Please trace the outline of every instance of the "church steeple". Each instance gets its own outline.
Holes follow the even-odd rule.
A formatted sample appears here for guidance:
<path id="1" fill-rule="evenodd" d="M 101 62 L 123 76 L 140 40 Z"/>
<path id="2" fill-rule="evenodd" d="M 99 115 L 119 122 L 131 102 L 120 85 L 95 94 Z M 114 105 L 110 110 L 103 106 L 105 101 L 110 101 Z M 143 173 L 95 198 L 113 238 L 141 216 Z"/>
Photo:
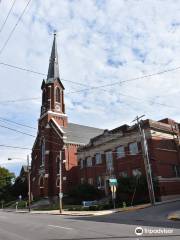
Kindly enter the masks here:
<path id="1" fill-rule="evenodd" d="M 59 79 L 60 78 L 59 73 L 58 57 L 57 46 L 56 36 L 56 32 L 54 32 L 54 37 L 51 53 L 49 64 L 47 79 L 47 82 L 57 79 Z"/>
<path id="2" fill-rule="evenodd" d="M 65 113 L 64 95 L 64 91 L 65 89 L 60 79 L 59 72 L 58 57 L 57 46 L 56 37 L 56 33 L 54 33 L 54 38 L 51 53 L 49 64 L 48 72 L 46 81 L 44 79 L 41 86 L 42 94 L 42 102 L 40 118 L 44 119 L 48 118 L 48 121 L 52 118 L 54 117 L 60 126 L 66 126 L 67 124 L 67 117 Z"/>

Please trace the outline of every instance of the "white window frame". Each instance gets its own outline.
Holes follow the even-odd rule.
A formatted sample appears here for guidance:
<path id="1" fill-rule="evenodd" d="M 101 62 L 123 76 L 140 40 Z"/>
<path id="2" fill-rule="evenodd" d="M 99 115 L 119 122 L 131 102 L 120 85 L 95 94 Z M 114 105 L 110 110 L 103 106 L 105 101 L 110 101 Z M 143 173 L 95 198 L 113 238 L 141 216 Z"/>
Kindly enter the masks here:
<path id="1" fill-rule="evenodd" d="M 119 176 L 121 177 L 125 177 L 123 178 L 128 177 L 128 173 L 125 171 L 121 171 L 120 173 L 119 171 Z"/>
<path id="2" fill-rule="evenodd" d="M 97 164 L 102 164 L 102 157 L 100 153 L 96 153 L 95 157 L 96 163 Z"/>
<path id="3" fill-rule="evenodd" d="M 112 151 L 108 151 L 104 154 L 106 154 L 106 166 L 107 170 L 113 171 L 111 170 L 113 170 L 113 155 Z"/>
<path id="4" fill-rule="evenodd" d="M 88 178 L 88 184 L 93 185 L 93 178 Z"/>
<path id="5" fill-rule="evenodd" d="M 80 183 L 83 184 L 84 182 L 84 178 L 82 176 L 80 179 Z"/>
<path id="6" fill-rule="evenodd" d="M 117 158 L 121 158 L 125 157 L 125 147 L 124 146 L 120 146 L 116 149 L 117 153 Z M 120 151 L 117 150 L 120 149 Z"/>
<path id="7" fill-rule="evenodd" d="M 80 161 L 80 169 L 83 169 L 84 167 L 84 160 L 82 158 Z"/>
<path id="8" fill-rule="evenodd" d="M 133 142 L 129 144 L 129 149 L 130 155 L 137 155 L 139 151 L 138 147 L 138 143 L 137 142 Z"/>
<path id="9" fill-rule="evenodd" d="M 86 162 L 87 167 L 92 167 L 92 157 L 87 157 Z"/>

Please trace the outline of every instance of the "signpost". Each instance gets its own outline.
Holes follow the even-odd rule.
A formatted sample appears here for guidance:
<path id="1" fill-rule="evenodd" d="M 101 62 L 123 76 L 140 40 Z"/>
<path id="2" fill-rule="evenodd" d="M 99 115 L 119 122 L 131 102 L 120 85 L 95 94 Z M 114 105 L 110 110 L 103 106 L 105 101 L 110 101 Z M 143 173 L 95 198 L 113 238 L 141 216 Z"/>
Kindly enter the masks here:
<path id="1" fill-rule="evenodd" d="M 111 189 L 112 195 L 112 199 L 114 208 L 115 210 L 115 201 L 116 197 L 117 183 L 117 179 L 113 178 L 110 178 L 109 180 L 109 184 Z"/>

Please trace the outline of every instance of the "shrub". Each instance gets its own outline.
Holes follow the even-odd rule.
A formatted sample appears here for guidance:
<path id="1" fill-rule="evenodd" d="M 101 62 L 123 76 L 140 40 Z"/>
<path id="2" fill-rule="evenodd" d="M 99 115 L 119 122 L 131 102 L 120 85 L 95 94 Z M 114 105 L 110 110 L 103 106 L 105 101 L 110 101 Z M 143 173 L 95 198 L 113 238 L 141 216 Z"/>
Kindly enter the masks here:
<path id="1" fill-rule="evenodd" d="M 69 197 L 73 202 L 73 204 L 81 204 L 83 200 L 84 201 L 90 201 L 100 199 L 102 196 L 102 192 L 93 186 L 88 184 L 81 184 L 72 189 L 71 190 L 69 193 Z"/>

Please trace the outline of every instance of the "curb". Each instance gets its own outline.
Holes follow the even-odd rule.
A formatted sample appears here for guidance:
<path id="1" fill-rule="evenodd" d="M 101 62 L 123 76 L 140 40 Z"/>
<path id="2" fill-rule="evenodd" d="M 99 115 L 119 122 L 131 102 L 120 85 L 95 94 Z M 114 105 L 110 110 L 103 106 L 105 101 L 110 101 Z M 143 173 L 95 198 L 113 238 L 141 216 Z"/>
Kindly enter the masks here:
<path id="1" fill-rule="evenodd" d="M 55 212 L 49 211 L 50 212 L 44 211 L 37 211 L 33 210 L 29 213 L 29 211 L 20 210 L 20 209 L 16 211 L 12 209 L 5 209 L 2 211 L 7 212 L 20 213 L 38 214 L 59 215 L 58 216 L 64 215 L 62 216 L 84 216 L 82 217 L 89 216 L 102 216 L 111 214 L 115 213 L 128 212 L 137 211 L 142 209 L 147 208 L 151 206 L 150 204 L 144 204 L 144 205 L 128 207 L 119 209 L 108 210 L 92 212 L 91 211 L 87 212 L 75 212 L 77 211 L 72 212 L 64 211 L 61 215 L 59 212 Z"/>

